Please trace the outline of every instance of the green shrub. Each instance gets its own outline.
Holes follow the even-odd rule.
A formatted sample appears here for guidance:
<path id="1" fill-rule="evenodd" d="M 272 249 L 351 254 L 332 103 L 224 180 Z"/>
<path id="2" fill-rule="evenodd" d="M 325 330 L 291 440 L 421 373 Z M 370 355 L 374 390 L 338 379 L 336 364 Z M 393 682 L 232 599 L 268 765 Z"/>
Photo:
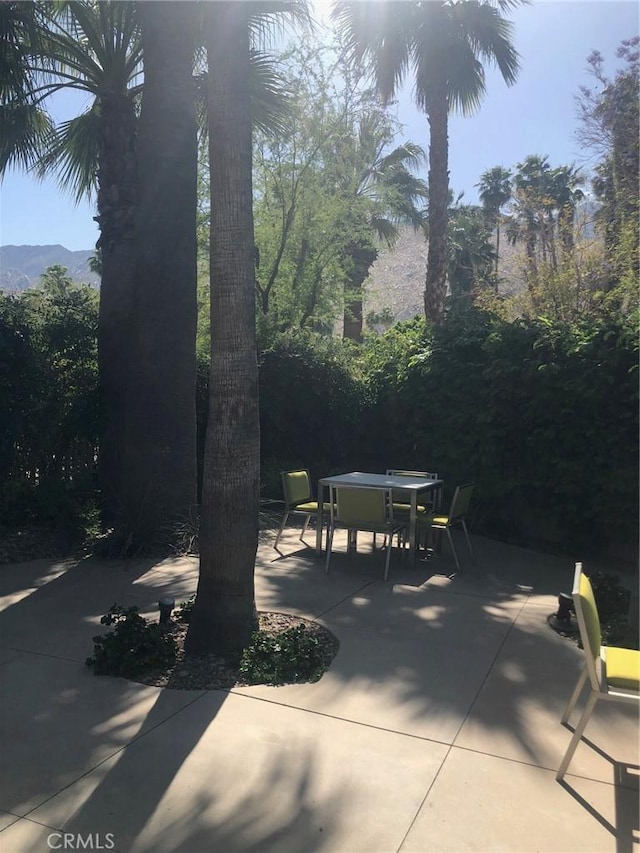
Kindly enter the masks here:
<path id="1" fill-rule="evenodd" d="M 629 591 L 620 585 L 618 578 L 614 575 L 601 572 L 594 572 L 589 577 L 592 587 L 600 621 L 602 640 L 605 645 L 620 645 L 625 643 L 628 624 L 628 615 L 631 595 Z"/>
<path id="2" fill-rule="evenodd" d="M 473 530 L 503 540 L 578 556 L 587 551 L 604 553 L 613 546 L 630 559 L 638 540 L 638 343 L 622 322 L 609 317 L 591 317 L 568 323 L 537 318 L 508 322 L 487 312 L 473 311 L 450 318 L 440 327 L 429 327 L 422 318 L 398 324 L 382 336 L 369 336 L 360 351 L 303 338 L 285 339 L 263 355 L 261 409 L 263 478 L 270 483 L 269 496 L 281 496 L 277 471 L 300 466 L 311 470 L 312 477 L 348 470 L 383 470 L 387 467 L 437 470 L 446 483 L 445 504 L 457 482 L 476 482 L 472 513 Z"/>
<path id="3" fill-rule="evenodd" d="M 41 528 L 64 533 L 67 539 L 76 542 L 85 540 L 96 536 L 101 528 L 95 493 L 90 482 L 67 483 L 60 480 L 48 480 L 41 483 L 17 477 L 0 484 L 0 511 L 1 527 L 8 529 Z"/>
<path id="4" fill-rule="evenodd" d="M 101 619 L 101 625 L 115 625 L 115 630 L 104 635 L 94 637 L 94 655 L 86 660 L 86 665 L 92 668 L 96 675 L 106 675 L 132 678 L 152 670 L 169 666 L 176 661 L 176 644 L 173 636 L 158 624 L 149 624 L 138 612 L 135 606 L 125 609 L 115 603 Z"/>
<path id="5" fill-rule="evenodd" d="M 344 467 L 358 465 L 359 451 L 363 444 L 360 433 L 362 423 L 363 385 L 357 370 L 359 349 L 308 332 L 283 336 L 260 356 L 260 417 L 263 493 L 265 497 L 278 498 L 283 496 L 278 472 L 295 468 L 310 468 L 313 479 Z"/>
<path id="6" fill-rule="evenodd" d="M 317 636 L 301 625 L 274 635 L 258 632 L 254 634 L 251 644 L 243 653 L 240 665 L 240 672 L 248 684 L 277 684 L 303 682 L 313 682 L 319 680 L 327 666 L 325 651 Z"/>

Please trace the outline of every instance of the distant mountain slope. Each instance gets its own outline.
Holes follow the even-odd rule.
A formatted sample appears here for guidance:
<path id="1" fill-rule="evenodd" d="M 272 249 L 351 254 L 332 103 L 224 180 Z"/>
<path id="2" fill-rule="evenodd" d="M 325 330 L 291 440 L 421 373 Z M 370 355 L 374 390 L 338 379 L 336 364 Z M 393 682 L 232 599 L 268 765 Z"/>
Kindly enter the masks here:
<path id="1" fill-rule="evenodd" d="M 0 290 L 7 292 L 17 292 L 37 285 L 42 274 L 49 266 L 58 265 L 66 267 L 70 276 L 75 280 L 99 286 L 99 277 L 90 271 L 88 263 L 89 257 L 95 254 L 95 250 L 71 251 L 60 245 L 28 246 L 7 245 L 0 247 Z"/>
<path id="2" fill-rule="evenodd" d="M 371 311 L 379 313 L 388 308 L 396 321 L 408 320 L 424 312 L 423 294 L 425 285 L 428 245 L 423 235 L 406 226 L 400 228 L 400 238 L 392 249 L 381 247 L 377 258 L 364 285 L 363 311 L 365 317 Z M 513 294 L 524 287 L 518 258 L 520 250 L 511 246 L 503 238 L 500 250 L 500 294 Z"/>
<path id="3" fill-rule="evenodd" d="M 380 312 L 386 308 L 390 310 L 396 321 L 408 320 L 424 311 L 423 295 L 425 280 L 428 246 L 423 235 L 415 232 L 411 227 L 402 227 L 400 231 L 400 237 L 393 249 L 381 248 L 377 259 L 371 268 L 370 273 L 364 284 L 363 312 L 365 317 L 371 311 Z"/>

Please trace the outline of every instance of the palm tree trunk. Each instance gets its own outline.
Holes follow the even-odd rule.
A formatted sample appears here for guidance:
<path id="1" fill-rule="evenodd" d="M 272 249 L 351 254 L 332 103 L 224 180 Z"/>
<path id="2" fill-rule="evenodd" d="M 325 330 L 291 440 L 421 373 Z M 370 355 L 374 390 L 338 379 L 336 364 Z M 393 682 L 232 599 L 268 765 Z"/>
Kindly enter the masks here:
<path id="1" fill-rule="evenodd" d="M 130 417 L 126 457 L 128 474 L 124 490 L 130 515 L 128 519 L 135 542 L 147 545 L 173 538 L 175 528 L 186 521 L 196 508 L 196 450 L 195 405 L 197 135 L 192 72 L 196 23 L 196 4 L 150 0 L 138 6 L 144 49 L 145 85 L 139 126 L 138 203 L 136 222 L 136 242 L 135 359 L 130 369 Z"/>
<path id="2" fill-rule="evenodd" d="M 234 658 L 249 642 L 257 623 L 254 593 L 254 571 L 258 537 L 259 484 L 260 467 L 259 458 L 258 372 L 255 330 L 255 283 L 252 202 L 252 145 L 249 94 L 249 39 L 246 3 L 220 2 L 206 4 L 209 71 L 209 150 L 211 198 L 210 266 L 211 284 L 211 361 L 209 415 L 205 454 L 200 545 L 200 574 L 197 594 L 186 642 L 187 651 L 192 654 L 214 651 Z"/>
<path id="3" fill-rule="evenodd" d="M 427 268 L 424 298 L 425 317 L 436 323 L 443 323 L 448 260 L 447 237 L 449 194 L 448 150 L 448 107 L 446 91 L 446 80 L 429 99 L 427 110 L 430 128 L 429 165 L 429 211 L 428 215 L 429 231 Z"/>
<path id="4" fill-rule="evenodd" d="M 100 99 L 101 110 L 97 178 L 98 187 L 96 220 L 100 229 L 101 283 L 98 328 L 98 354 L 101 404 L 101 430 L 98 472 L 103 504 L 103 516 L 107 524 L 119 525 L 126 514 L 123 503 L 123 484 L 126 474 L 124 451 L 129 420 L 126 390 L 132 364 L 131 351 L 134 331 L 133 298 L 135 274 L 134 249 L 136 194 L 136 117 L 134 107 L 129 98 L 105 94 Z"/>
<path id="5" fill-rule="evenodd" d="M 563 255 L 565 259 L 570 258 L 573 254 L 575 247 L 574 229 L 575 209 L 575 204 L 572 202 L 566 202 L 560 209 L 558 217 L 558 223 L 560 239 Z"/>
<path id="6" fill-rule="evenodd" d="M 345 281 L 345 308 L 343 314 L 343 337 L 362 344 L 363 338 L 363 286 L 372 265 L 377 258 L 378 253 L 374 246 L 364 240 L 360 240 L 350 243 L 346 248 L 348 271 Z"/>

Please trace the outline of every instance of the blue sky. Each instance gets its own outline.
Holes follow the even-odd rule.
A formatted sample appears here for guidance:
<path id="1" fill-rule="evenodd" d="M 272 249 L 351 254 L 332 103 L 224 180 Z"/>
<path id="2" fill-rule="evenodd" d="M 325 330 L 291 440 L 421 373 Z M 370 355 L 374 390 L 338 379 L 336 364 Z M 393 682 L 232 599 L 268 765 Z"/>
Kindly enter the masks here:
<path id="1" fill-rule="evenodd" d="M 626 0 L 535 0 L 531 5 L 512 10 L 508 15 L 515 24 L 514 42 L 522 58 L 518 83 L 508 88 L 496 72 L 489 70 L 487 76 L 487 93 L 479 112 L 471 117 L 452 116 L 450 120 L 450 184 L 456 194 L 464 189 L 466 202 L 477 201 L 475 185 L 483 171 L 495 165 L 511 167 L 529 154 L 548 155 L 552 166 L 573 163 L 589 168 L 588 153 L 580 150 L 575 138 L 576 116 L 574 99 L 581 85 L 590 85 L 586 58 L 594 48 L 604 55 L 609 74 L 616 68 L 615 51 L 621 40 L 639 34 L 639 4 Z M 0 244 L 61 244 L 72 250 L 93 248 L 98 235 L 92 204 L 74 205 L 70 198 L 59 192 L 54 181 L 38 181 L 13 170 L 6 175 L 0 189 Z M 396 108 L 406 138 L 428 147 L 428 128 L 426 117 L 412 105 L 411 87 L 408 83 Z M 75 105 L 63 100 L 57 102 L 56 117 L 68 118 Z"/>

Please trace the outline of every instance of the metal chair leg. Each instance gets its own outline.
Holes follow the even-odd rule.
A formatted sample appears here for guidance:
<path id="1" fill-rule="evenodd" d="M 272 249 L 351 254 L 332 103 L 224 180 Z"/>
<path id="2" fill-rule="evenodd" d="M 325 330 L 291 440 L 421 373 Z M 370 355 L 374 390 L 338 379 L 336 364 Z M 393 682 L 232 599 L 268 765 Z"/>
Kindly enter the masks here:
<path id="1" fill-rule="evenodd" d="M 332 549 L 333 536 L 334 532 L 334 527 L 330 523 L 327 533 L 327 554 L 325 564 L 325 571 L 328 575 L 329 571 L 329 566 Z"/>
<path id="2" fill-rule="evenodd" d="M 299 538 L 300 541 L 303 541 L 303 538 L 305 534 L 310 521 L 311 516 L 310 515 L 306 515 L 301 534 Z"/>
<path id="3" fill-rule="evenodd" d="M 567 769 L 588 722 L 599 695 L 593 691 L 589 696 L 584 710 L 579 722 L 574 731 L 573 736 L 563 758 L 556 776 L 557 781 L 561 781 Z"/>
<path id="4" fill-rule="evenodd" d="M 389 545 L 387 549 L 386 556 L 385 564 L 384 581 L 386 582 L 388 579 L 392 546 L 393 535 L 389 535 Z"/>
<path id="5" fill-rule="evenodd" d="M 475 558 L 468 530 L 464 519 L 461 519 L 461 523 L 464 531 L 467 543 L 471 557 Z"/>
<path id="6" fill-rule="evenodd" d="M 588 677 L 588 671 L 586 665 L 585 665 L 567 705 L 561 719 L 561 724 L 566 724 L 584 687 Z"/>
<path id="7" fill-rule="evenodd" d="M 281 536 L 286 524 L 289 515 L 289 511 L 285 511 L 281 524 L 274 543 L 273 547 L 277 550 L 278 544 Z"/>
<path id="8" fill-rule="evenodd" d="M 460 565 L 458 557 L 453 541 L 451 533 L 449 526 L 445 528 L 447 534 L 451 549 L 453 553 L 454 558 L 458 572 L 462 572 Z"/>

